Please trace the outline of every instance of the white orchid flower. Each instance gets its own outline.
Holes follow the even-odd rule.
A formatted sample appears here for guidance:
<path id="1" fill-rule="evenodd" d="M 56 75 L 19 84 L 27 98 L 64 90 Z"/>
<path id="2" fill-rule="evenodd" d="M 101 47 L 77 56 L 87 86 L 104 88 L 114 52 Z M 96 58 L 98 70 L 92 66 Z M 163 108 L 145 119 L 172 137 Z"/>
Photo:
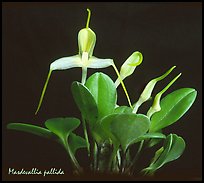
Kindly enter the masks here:
<path id="1" fill-rule="evenodd" d="M 86 28 L 81 29 L 78 34 L 78 39 L 79 53 L 76 55 L 61 58 L 56 60 L 50 64 L 50 69 L 48 74 L 47 79 L 43 88 L 39 103 L 36 111 L 35 114 L 39 111 L 47 86 L 49 79 L 53 70 L 64 70 L 77 67 L 81 67 L 82 69 L 82 81 L 81 79 L 82 84 L 84 84 L 86 80 L 87 74 L 87 68 L 104 68 L 115 65 L 112 59 L 103 59 L 93 56 L 93 51 L 95 46 L 96 40 L 96 34 L 89 28 L 89 24 L 91 13 L 92 12 L 88 9 L 87 8 L 88 14 Z"/>

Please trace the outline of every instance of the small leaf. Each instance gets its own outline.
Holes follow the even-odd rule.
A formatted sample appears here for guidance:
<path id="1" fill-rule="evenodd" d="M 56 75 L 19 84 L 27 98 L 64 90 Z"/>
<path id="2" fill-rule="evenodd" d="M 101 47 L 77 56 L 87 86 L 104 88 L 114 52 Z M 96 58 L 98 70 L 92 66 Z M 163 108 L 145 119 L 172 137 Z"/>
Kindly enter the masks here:
<path id="1" fill-rule="evenodd" d="M 168 154 L 168 155 L 165 160 L 165 163 L 178 159 L 182 154 L 184 150 L 186 145 L 185 146 L 185 142 L 183 138 L 179 136 L 178 136 L 175 134 L 171 135 L 173 136 L 173 140 L 171 149 Z"/>
<path id="2" fill-rule="evenodd" d="M 90 91 L 94 97 L 95 100 L 98 107 L 98 111 L 99 119 L 103 118 L 103 117 L 108 115 L 112 113 L 114 110 L 116 103 L 116 88 L 113 82 L 110 77 L 105 74 L 101 73 L 96 73 L 89 77 L 85 84 Z"/>
<path id="3" fill-rule="evenodd" d="M 29 124 L 21 123 L 9 123 L 7 126 L 8 129 L 11 129 L 25 132 L 29 133 L 43 137 L 48 138 L 55 138 L 55 134 L 54 134 L 49 130 L 48 129 L 33 125 Z"/>
<path id="4" fill-rule="evenodd" d="M 150 132 L 155 132 L 160 130 L 174 123 L 182 117 L 188 110 L 192 105 L 195 100 L 197 93 L 195 89 L 191 88 L 183 88 L 178 90 L 177 90 L 169 94 L 161 100 L 161 110 L 153 115 L 151 119 L 150 130 Z"/>
<path id="5" fill-rule="evenodd" d="M 76 151 L 81 148 L 86 148 L 87 146 L 86 140 L 83 138 L 73 133 L 70 133 L 70 135 L 68 139 L 68 143 L 73 154 L 75 155 Z"/>
<path id="6" fill-rule="evenodd" d="M 51 131 L 59 137 L 64 145 L 66 146 L 67 141 L 68 137 L 72 131 L 76 129 L 80 124 L 80 120 L 76 118 L 51 118 L 53 119 L 49 119 L 45 122 L 45 126 Z"/>
<path id="7" fill-rule="evenodd" d="M 128 114 L 132 113 L 132 109 L 130 107 L 126 106 L 120 106 L 116 108 L 115 107 L 114 113 L 120 114 L 121 113 L 130 113 Z"/>
<path id="8" fill-rule="evenodd" d="M 92 128 L 94 124 L 97 120 L 98 116 L 98 112 L 97 105 L 93 96 L 90 92 L 88 88 L 80 83 L 75 81 L 75 82 L 72 83 L 71 90 L 75 101 L 79 109 L 84 117 L 89 123 L 91 127 Z"/>
<path id="9" fill-rule="evenodd" d="M 168 135 L 164 143 L 164 146 L 157 151 L 156 152 L 154 157 L 149 167 L 146 168 L 141 171 L 145 172 L 149 174 L 152 174 L 157 170 L 163 166 L 167 163 L 177 159 L 181 156 L 185 148 L 185 142 L 182 137 L 180 137 L 175 134 L 172 134 Z"/>

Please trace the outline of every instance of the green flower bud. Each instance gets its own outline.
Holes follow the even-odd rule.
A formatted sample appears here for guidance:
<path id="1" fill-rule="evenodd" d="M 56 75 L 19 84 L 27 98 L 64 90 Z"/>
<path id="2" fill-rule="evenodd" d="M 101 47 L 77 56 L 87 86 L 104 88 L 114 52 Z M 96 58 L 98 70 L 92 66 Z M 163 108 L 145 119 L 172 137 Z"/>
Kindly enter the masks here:
<path id="1" fill-rule="evenodd" d="M 139 99 L 136 103 L 133 110 L 133 113 L 136 113 L 139 107 L 140 106 L 145 102 L 151 98 L 151 95 L 154 88 L 157 82 L 162 80 L 172 72 L 172 70 L 177 66 L 174 66 L 171 68 L 165 73 L 161 76 L 153 79 L 147 84 L 145 88 L 141 94 Z"/>
<path id="2" fill-rule="evenodd" d="M 175 77 L 167 86 L 156 95 L 154 99 L 153 104 L 150 108 L 147 113 L 147 115 L 149 118 L 155 113 L 160 111 L 161 109 L 160 104 L 160 100 L 163 93 L 181 76 L 181 73 Z"/>
<path id="3" fill-rule="evenodd" d="M 121 67 L 120 72 L 120 74 L 122 78 L 123 79 L 131 75 L 134 71 L 136 67 L 142 63 L 143 57 L 141 53 L 137 51 L 135 52 L 125 61 Z"/>
<path id="4" fill-rule="evenodd" d="M 132 55 L 128 57 L 128 58 L 123 64 L 121 67 L 120 72 L 120 76 L 121 80 L 123 80 L 127 77 L 131 75 L 135 71 L 136 67 L 142 63 L 143 57 L 141 53 L 137 51 L 133 53 L 132 54 Z M 120 79 L 118 77 L 117 80 L 116 79 L 115 83 L 116 86 L 117 88 L 120 83 Z"/>

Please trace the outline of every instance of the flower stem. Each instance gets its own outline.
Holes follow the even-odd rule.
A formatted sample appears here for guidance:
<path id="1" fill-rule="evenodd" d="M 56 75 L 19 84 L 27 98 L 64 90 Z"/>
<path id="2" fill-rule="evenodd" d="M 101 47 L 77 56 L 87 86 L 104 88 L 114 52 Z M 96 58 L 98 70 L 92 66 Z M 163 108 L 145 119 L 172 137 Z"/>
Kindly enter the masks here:
<path id="1" fill-rule="evenodd" d="M 87 67 L 82 67 L 82 74 L 81 83 L 84 85 L 86 81 L 87 75 Z"/>
<path id="2" fill-rule="evenodd" d="M 129 97 L 128 93 L 124 84 L 121 78 L 118 70 L 116 66 L 115 65 L 114 63 L 113 65 L 112 65 L 119 79 L 125 93 L 130 107 L 133 108 Z"/>

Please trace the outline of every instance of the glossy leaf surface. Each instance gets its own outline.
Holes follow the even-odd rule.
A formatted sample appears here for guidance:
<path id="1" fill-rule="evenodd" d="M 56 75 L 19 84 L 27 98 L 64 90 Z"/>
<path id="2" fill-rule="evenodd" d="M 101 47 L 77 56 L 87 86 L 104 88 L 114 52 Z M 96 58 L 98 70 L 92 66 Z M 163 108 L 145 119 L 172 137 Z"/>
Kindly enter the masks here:
<path id="1" fill-rule="evenodd" d="M 167 163 L 177 159 L 181 156 L 185 148 L 185 142 L 182 137 L 180 137 L 175 134 L 171 134 L 169 135 L 168 135 L 164 143 L 164 146 L 157 151 L 156 152 L 154 157 L 149 167 L 146 168 L 141 171 L 144 171 L 145 173 L 152 174 L 157 170 Z"/>
<path id="2" fill-rule="evenodd" d="M 89 77 L 85 84 L 92 94 L 96 102 L 98 109 L 99 119 L 112 113 L 113 112 L 116 105 L 116 99 L 117 101 L 116 94 L 116 88 L 112 80 L 108 75 L 101 73 L 100 74 L 99 72 L 94 74 L 90 77 Z"/>
<path id="3" fill-rule="evenodd" d="M 98 112 L 97 105 L 93 96 L 90 92 L 88 88 L 80 83 L 78 82 L 73 82 L 71 88 L 74 99 L 79 109 L 84 117 L 91 126 L 95 125 L 94 124 L 97 120 L 98 116 Z"/>
<path id="4" fill-rule="evenodd" d="M 153 115 L 151 119 L 150 131 L 153 132 L 159 131 L 160 130 L 174 123 L 182 117 L 188 110 L 191 106 L 195 100 L 197 93 L 195 89 L 189 88 L 183 88 L 178 90 L 177 90 L 169 94 L 161 100 L 161 110 L 158 112 L 153 114 Z"/>
<path id="5" fill-rule="evenodd" d="M 59 137 L 64 144 L 66 144 L 68 139 L 68 137 L 72 131 L 76 129 L 80 124 L 80 120 L 76 118 L 70 118 L 66 117 L 68 118 L 55 118 L 49 119 L 45 122 L 45 126 L 51 131 Z"/>
<path id="6" fill-rule="evenodd" d="M 7 126 L 8 129 L 12 129 L 14 130 L 21 131 L 29 133 L 43 137 L 48 138 L 54 138 L 55 136 L 55 134 L 54 134 L 49 130 L 45 128 L 34 125 L 22 123 L 9 123 Z"/>
<path id="7" fill-rule="evenodd" d="M 149 120 L 145 115 L 139 114 L 113 114 L 103 119 L 101 123 L 108 136 L 112 139 L 113 139 L 113 142 L 118 142 L 121 146 L 124 151 L 126 150 L 128 146 L 132 143 L 138 138 L 146 133 L 149 128 Z"/>
<path id="8" fill-rule="evenodd" d="M 123 113 L 132 113 L 132 109 L 130 107 L 126 106 L 120 106 L 116 108 L 115 107 L 114 113 L 118 113 L 116 114 Z"/>

